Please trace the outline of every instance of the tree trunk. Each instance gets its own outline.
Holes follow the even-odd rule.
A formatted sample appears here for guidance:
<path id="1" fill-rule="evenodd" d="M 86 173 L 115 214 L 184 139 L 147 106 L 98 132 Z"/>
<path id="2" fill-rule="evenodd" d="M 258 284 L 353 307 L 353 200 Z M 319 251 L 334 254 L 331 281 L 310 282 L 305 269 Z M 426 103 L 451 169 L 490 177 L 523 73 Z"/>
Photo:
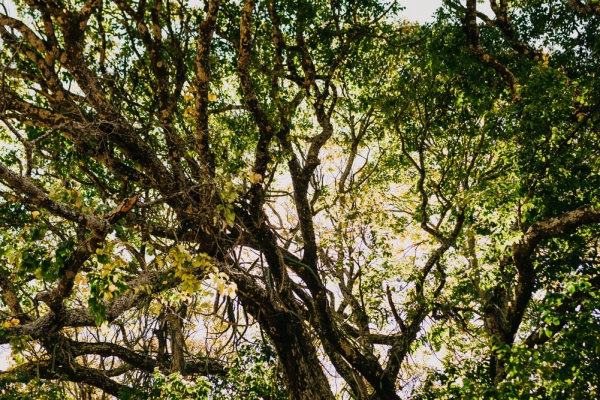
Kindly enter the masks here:
<path id="1" fill-rule="evenodd" d="M 295 316 L 288 313 L 265 321 L 261 321 L 261 326 L 268 326 L 268 334 L 275 347 L 283 367 L 285 384 L 292 399 L 297 400 L 334 400 L 335 398 L 316 353 L 316 349 L 307 337 L 304 326 Z"/>

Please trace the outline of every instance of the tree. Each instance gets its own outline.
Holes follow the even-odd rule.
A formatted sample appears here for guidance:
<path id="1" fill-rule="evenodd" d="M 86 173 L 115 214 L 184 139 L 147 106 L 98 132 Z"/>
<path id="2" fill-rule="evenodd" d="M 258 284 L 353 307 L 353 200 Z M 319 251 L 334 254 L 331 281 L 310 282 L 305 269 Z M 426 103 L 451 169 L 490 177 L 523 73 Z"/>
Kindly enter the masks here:
<path id="1" fill-rule="evenodd" d="M 421 26 L 400 21 L 400 4 L 375 0 L 203 2 L 197 7 L 184 1 L 24 0 L 18 17 L 0 11 L 2 148 L 0 156 L 1 196 L 0 284 L 2 299 L 0 342 L 11 346 L 16 365 L 1 374 L 6 397 L 31 389 L 79 398 L 170 396 L 246 396 L 301 399 L 376 399 L 465 397 L 554 398 L 597 396 L 600 343 L 599 205 L 600 12 L 596 1 L 490 1 L 493 16 L 480 12 L 476 0 L 447 0 L 435 23 Z"/>

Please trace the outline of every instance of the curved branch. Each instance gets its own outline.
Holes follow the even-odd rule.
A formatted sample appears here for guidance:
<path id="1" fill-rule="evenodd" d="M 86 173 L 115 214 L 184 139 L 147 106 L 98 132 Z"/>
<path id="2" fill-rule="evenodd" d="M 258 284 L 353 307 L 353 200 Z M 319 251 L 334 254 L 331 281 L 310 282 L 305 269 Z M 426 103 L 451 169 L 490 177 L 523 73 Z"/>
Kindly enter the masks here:
<path id="1" fill-rule="evenodd" d="M 196 91 L 195 101 L 196 113 L 196 131 L 197 147 L 201 162 L 205 172 L 209 178 L 214 178 L 215 171 L 214 156 L 210 148 L 209 123 L 209 114 L 208 107 L 211 75 L 210 60 L 211 43 L 216 27 L 216 21 L 220 4 L 220 0 L 212 0 L 209 5 L 206 20 L 198 25 L 198 34 L 199 32 L 195 64 L 196 68 L 196 73 L 194 84 Z"/>
<path id="2" fill-rule="evenodd" d="M 600 210 L 589 206 L 585 206 L 574 210 L 566 212 L 558 216 L 534 223 L 527 231 L 521 240 L 512 247 L 512 257 L 519 274 L 515 292 L 513 304 L 510 309 L 510 341 L 514 337 L 520 325 L 534 288 L 536 273 L 531 257 L 540 242 L 544 239 L 555 237 L 568 233 L 582 226 L 600 222 Z"/>
<path id="3" fill-rule="evenodd" d="M 496 16 L 496 26 L 498 26 L 504 35 L 511 43 L 513 48 L 520 53 L 525 55 L 529 58 L 535 60 L 541 59 L 541 54 L 534 48 L 519 39 L 510 21 L 507 13 L 508 1 L 506 0 L 500 0 L 500 5 L 498 5 L 497 0 L 490 0 L 491 7 Z"/>
<path id="4" fill-rule="evenodd" d="M 168 370 L 168 366 L 146 355 L 143 355 L 113 343 L 107 342 L 97 342 L 93 343 L 73 341 L 65 338 L 69 347 L 71 354 L 75 357 L 88 354 L 93 354 L 108 357 L 116 357 L 138 369 L 148 372 L 152 372 L 158 367 L 164 370 Z M 185 361 L 185 368 L 181 372 L 185 375 L 197 374 L 206 375 L 224 375 L 228 372 L 224 364 L 214 359 L 206 358 L 205 360 Z"/>
<path id="5" fill-rule="evenodd" d="M 80 212 L 73 209 L 62 203 L 57 202 L 51 199 L 47 194 L 32 183 L 30 179 L 20 176 L 5 165 L 4 163 L 0 162 L 0 179 L 7 183 L 9 187 L 19 194 L 25 196 L 22 202 L 35 206 L 44 208 L 54 215 L 64 218 L 70 221 L 82 224 L 88 229 L 102 231 L 107 231 L 109 227 L 109 222 L 102 218 Z"/>
<path id="6" fill-rule="evenodd" d="M 70 366 L 54 365 L 52 360 L 42 360 L 37 362 L 32 362 L 24 364 L 5 372 L 0 372 L 4 379 L 19 382 L 25 381 L 29 379 L 39 378 L 57 380 L 64 379 L 64 377 L 73 382 L 85 383 L 98 388 L 109 394 L 118 398 L 123 392 L 135 393 L 136 389 L 119 383 L 109 378 L 101 371 L 83 366 L 72 361 Z"/>
<path id="7" fill-rule="evenodd" d="M 480 40 L 479 30 L 476 19 L 477 17 L 476 0 L 467 0 L 467 8 L 465 16 L 465 27 L 468 47 L 477 57 L 482 63 L 490 67 L 499 73 L 509 87 L 512 95 L 513 101 L 517 101 L 521 98 L 518 93 L 518 89 L 519 83 L 516 78 L 510 70 L 487 52 L 481 45 Z"/>

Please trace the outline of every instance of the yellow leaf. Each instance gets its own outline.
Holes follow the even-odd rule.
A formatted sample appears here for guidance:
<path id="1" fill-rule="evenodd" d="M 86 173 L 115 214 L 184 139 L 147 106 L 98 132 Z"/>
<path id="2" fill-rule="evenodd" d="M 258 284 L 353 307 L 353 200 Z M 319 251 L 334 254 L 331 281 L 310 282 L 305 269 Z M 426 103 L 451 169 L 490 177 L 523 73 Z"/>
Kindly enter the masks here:
<path id="1" fill-rule="evenodd" d="M 263 178 L 262 175 L 257 173 L 251 172 L 249 177 L 251 182 L 251 183 L 256 184 L 261 183 Z"/>
<path id="2" fill-rule="evenodd" d="M 152 302 L 149 308 L 152 313 L 156 315 L 158 315 L 160 312 L 162 308 L 162 304 L 158 302 Z"/>

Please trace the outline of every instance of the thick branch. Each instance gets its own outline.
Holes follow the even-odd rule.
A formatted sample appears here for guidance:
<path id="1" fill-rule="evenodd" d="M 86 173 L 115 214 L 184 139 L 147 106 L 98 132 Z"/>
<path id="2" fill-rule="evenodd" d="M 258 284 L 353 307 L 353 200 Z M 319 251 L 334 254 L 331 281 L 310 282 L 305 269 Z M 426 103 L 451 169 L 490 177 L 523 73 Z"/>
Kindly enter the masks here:
<path id="1" fill-rule="evenodd" d="M 535 49 L 519 39 L 511 23 L 507 12 L 508 4 L 508 0 L 500 0 L 500 6 L 496 0 L 490 0 L 491 7 L 496 16 L 496 24 L 500 29 L 504 35 L 511 43 L 514 49 L 532 59 L 538 60 L 541 58 L 541 54 Z"/>
<path id="2" fill-rule="evenodd" d="M 519 100 L 519 95 L 517 89 L 519 84 L 516 78 L 510 70 L 487 52 L 480 43 L 479 30 L 476 18 L 477 18 L 476 1 L 478 0 L 467 0 L 467 10 L 465 16 L 465 27 L 467 39 L 467 43 L 470 49 L 478 58 L 482 63 L 490 67 L 500 74 L 510 89 L 514 101 Z"/>
<path id="3" fill-rule="evenodd" d="M 208 107 L 211 75 L 210 60 L 211 43 L 216 27 L 216 20 L 220 4 L 220 0 L 212 0 L 209 5 L 206 19 L 198 25 L 198 33 L 197 50 L 195 63 L 196 67 L 196 75 L 194 83 L 196 91 L 195 95 L 196 107 L 196 130 L 197 148 L 205 174 L 210 178 L 214 178 L 215 171 L 214 156 L 210 150 L 209 119 L 209 114 Z"/>
<path id="4" fill-rule="evenodd" d="M 34 185 L 30 179 L 20 176 L 7 167 L 4 163 L 0 162 L 0 179 L 4 180 L 15 192 L 25 196 L 24 202 L 28 204 L 44 208 L 52 214 L 83 225 L 88 229 L 102 231 L 107 231 L 109 227 L 109 223 L 104 219 L 76 211 L 66 205 L 53 200 L 43 191 Z"/>
<path id="5" fill-rule="evenodd" d="M 512 257 L 519 274 L 513 304 L 510 309 L 510 341 L 518 330 L 530 299 L 534 288 L 536 274 L 531 257 L 537 246 L 542 240 L 568 233 L 582 226 L 600 222 L 600 210 L 592 208 L 588 206 L 584 206 L 575 210 L 563 213 L 559 216 L 550 218 L 544 221 L 540 221 L 533 224 L 527 231 L 519 242 L 512 247 Z"/>
<path id="6" fill-rule="evenodd" d="M 135 389 L 118 383 L 104 375 L 101 371 L 85 367 L 73 362 L 70 366 L 54 365 L 52 360 L 42 360 L 42 361 L 23 364 L 9 371 L 0 374 L 0 376 L 11 377 L 16 381 L 21 381 L 38 377 L 45 379 L 60 380 L 66 378 L 72 382 L 79 382 L 88 384 L 98 388 L 109 394 L 118 398 L 121 393 L 125 391 L 132 393 Z"/>

